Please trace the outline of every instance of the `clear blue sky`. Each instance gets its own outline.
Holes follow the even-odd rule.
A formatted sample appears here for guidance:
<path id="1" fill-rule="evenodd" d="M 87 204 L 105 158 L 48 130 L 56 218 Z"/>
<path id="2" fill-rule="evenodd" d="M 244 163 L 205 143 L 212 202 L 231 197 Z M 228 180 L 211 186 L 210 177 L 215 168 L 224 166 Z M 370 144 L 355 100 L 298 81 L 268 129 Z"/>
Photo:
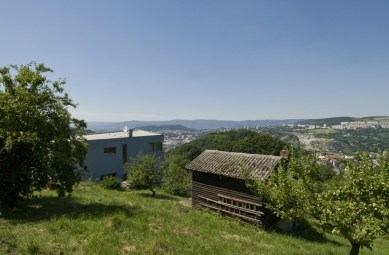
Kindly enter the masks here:
<path id="1" fill-rule="evenodd" d="M 0 66 L 12 64 L 26 64 L 32 60 L 46 65 L 55 71 L 50 78 L 67 78 L 65 90 L 79 106 L 71 111 L 73 116 L 90 121 L 160 120 L 183 119 L 208 119 L 231 120 L 304 118 L 320 118 L 340 116 L 358 117 L 376 115 L 389 115 L 389 1 L 342 1 L 338 0 L 306 1 L 193 1 L 95 1 L 41 1 L 1 1 L 0 6 Z"/>

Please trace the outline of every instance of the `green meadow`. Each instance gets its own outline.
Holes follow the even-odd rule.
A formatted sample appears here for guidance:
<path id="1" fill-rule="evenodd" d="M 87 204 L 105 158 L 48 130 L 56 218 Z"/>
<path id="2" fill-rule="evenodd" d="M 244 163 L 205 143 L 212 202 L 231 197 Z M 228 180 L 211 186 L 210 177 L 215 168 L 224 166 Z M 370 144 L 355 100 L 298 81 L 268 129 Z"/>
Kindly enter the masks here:
<path id="1" fill-rule="evenodd" d="M 314 226 L 303 221 L 298 231 L 292 234 L 273 230 L 265 230 L 238 221 L 229 221 L 214 213 L 186 208 L 179 203 L 183 198 L 169 195 L 158 190 L 155 198 L 151 197 L 151 191 L 134 191 L 130 190 L 118 191 L 106 190 L 90 182 L 86 182 L 78 185 L 71 196 L 59 199 L 54 191 L 44 191 L 34 194 L 38 197 L 26 199 L 18 204 L 16 209 L 0 217 L 0 254 L 105 254 L 109 255 L 116 254 L 267 254 L 271 255 L 292 254 L 349 254 L 350 244 L 343 238 L 316 230 Z M 359 254 L 388 254 L 389 246 L 389 240 L 383 239 L 377 239 L 374 243 L 373 252 L 367 249 L 362 249 Z"/>

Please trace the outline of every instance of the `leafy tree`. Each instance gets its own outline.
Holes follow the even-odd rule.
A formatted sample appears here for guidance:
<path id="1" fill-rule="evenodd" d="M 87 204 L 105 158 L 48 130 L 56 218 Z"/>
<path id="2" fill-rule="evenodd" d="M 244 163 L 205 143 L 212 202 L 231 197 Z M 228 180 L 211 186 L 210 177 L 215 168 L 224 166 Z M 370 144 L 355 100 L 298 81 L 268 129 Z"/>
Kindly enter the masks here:
<path id="1" fill-rule="evenodd" d="M 330 228 L 333 233 L 343 236 L 351 243 L 352 247 L 350 251 L 350 255 L 354 255 L 359 253 L 359 249 L 365 247 L 372 249 L 373 240 L 388 233 L 389 231 L 389 151 L 386 151 L 380 155 L 378 165 L 374 165 L 367 153 L 359 153 L 359 162 L 350 161 L 345 170 L 345 176 L 344 180 L 326 188 L 318 197 L 321 210 L 321 222 L 324 227 Z"/>
<path id="2" fill-rule="evenodd" d="M 389 229 L 389 152 L 387 151 L 380 155 L 378 165 L 374 165 L 367 153 L 359 153 L 360 162 L 349 161 L 345 171 L 344 178 L 328 181 L 322 179 L 322 174 L 315 158 L 314 154 L 301 154 L 296 158 L 293 154 L 288 164 L 280 164 L 277 171 L 273 172 L 268 180 L 247 180 L 247 185 L 267 201 L 267 207 L 282 218 L 296 219 L 311 216 L 319 220 L 323 228 L 346 238 L 352 245 L 350 255 L 357 255 L 361 247 L 372 249 L 372 243 L 375 238 L 387 234 Z"/>
<path id="3" fill-rule="evenodd" d="M 164 183 L 163 184 L 163 189 L 170 194 L 183 196 L 187 195 L 188 188 L 190 187 L 191 183 L 191 173 L 189 172 L 185 169 L 181 167 L 177 164 L 177 163 L 173 162 L 166 166 L 165 168 L 163 176 Z"/>
<path id="4" fill-rule="evenodd" d="M 318 170 L 322 167 L 317 164 L 318 158 L 313 154 L 307 153 L 301 149 L 296 153 L 291 145 L 290 150 L 290 158 L 289 162 L 282 161 L 277 168 L 270 176 L 268 180 L 254 180 L 248 179 L 248 175 L 245 171 L 246 179 L 246 185 L 261 197 L 266 200 L 266 207 L 272 211 L 278 216 L 284 219 L 294 219 L 293 227 L 295 230 L 297 219 L 305 217 L 309 213 L 315 215 L 316 207 L 316 199 L 315 194 L 322 191 L 323 187 L 321 180 L 321 171 Z"/>
<path id="5" fill-rule="evenodd" d="M 53 71 L 43 65 L 32 62 L 26 65 L 17 66 L 13 65 L 6 67 L 0 68 L 0 197 L 1 209 L 6 210 L 14 206 L 20 195 L 30 194 L 34 190 L 40 190 L 50 182 L 54 183 L 59 196 L 64 196 L 66 192 L 70 193 L 74 184 L 81 180 L 82 173 L 86 168 L 84 161 L 87 150 L 87 146 L 82 135 L 86 126 L 85 122 L 71 117 L 67 107 L 77 107 L 63 90 L 66 80 L 49 81 L 44 73 Z"/>
<path id="6" fill-rule="evenodd" d="M 138 188 L 144 188 L 149 189 L 152 193 L 154 198 L 155 194 L 155 187 L 160 186 L 161 182 L 163 169 L 163 165 L 161 161 L 153 154 L 144 154 L 140 151 L 135 158 L 131 158 L 131 164 L 126 163 L 125 168 L 127 172 L 128 180 L 131 186 Z"/>

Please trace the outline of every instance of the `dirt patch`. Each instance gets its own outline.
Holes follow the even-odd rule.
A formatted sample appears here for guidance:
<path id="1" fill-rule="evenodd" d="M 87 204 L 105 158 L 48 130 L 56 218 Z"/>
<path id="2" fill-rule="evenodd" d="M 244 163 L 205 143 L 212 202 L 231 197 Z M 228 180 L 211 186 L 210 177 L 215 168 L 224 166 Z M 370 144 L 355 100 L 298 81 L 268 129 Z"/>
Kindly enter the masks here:
<path id="1" fill-rule="evenodd" d="M 126 253 L 132 253 L 136 252 L 136 247 L 134 246 L 127 246 L 123 248 L 123 252 Z"/>
<path id="2" fill-rule="evenodd" d="M 240 240 L 240 237 L 237 235 L 228 234 L 224 236 L 226 239 L 230 239 L 238 241 Z"/>
<path id="3" fill-rule="evenodd" d="M 192 198 L 188 198 L 188 199 L 180 201 L 179 204 L 186 207 L 192 208 Z"/>
<path id="4" fill-rule="evenodd" d="M 189 236 L 193 236 L 193 230 L 191 228 L 182 226 L 175 230 L 175 233 L 179 235 Z"/>
<path id="5" fill-rule="evenodd" d="M 173 251 L 173 247 L 168 244 L 168 243 L 161 241 L 157 241 L 155 245 L 156 248 L 161 251 L 165 253 Z"/>
<path id="6" fill-rule="evenodd" d="M 150 225 L 149 223 L 149 229 L 152 231 L 157 231 L 163 228 L 162 227 L 162 226 L 155 223 L 151 223 Z"/>

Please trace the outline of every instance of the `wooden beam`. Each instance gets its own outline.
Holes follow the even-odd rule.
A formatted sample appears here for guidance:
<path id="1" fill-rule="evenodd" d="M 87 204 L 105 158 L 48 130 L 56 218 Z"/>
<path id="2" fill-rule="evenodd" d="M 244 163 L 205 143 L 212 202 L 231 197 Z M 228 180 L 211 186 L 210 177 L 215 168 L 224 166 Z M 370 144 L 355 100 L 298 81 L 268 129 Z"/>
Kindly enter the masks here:
<path id="1" fill-rule="evenodd" d="M 211 201 L 212 202 L 223 206 L 228 207 L 242 211 L 247 212 L 253 214 L 257 216 L 265 214 L 261 211 L 256 211 L 241 207 L 240 207 L 233 205 L 225 203 L 218 201 L 213 200 L 199 195 L 198 197 L 199 197 L 207 201 Z"/>
<path id="2" fill-rule="evenodd" d="M 262 203 L 260 204 L 252 202 L 249 201 L 236 198 L 223 195 L 219 194 L 216 194 L 220 197 L 236 201 L 241 202 L 247 204 L 253 205 L 261 207 L 264 204 Z"/>
<path id="3" fill-rule="evenodd" d="M 218 208 L 218 207 L 213 206 L 202 203 L 200 203 L 200 205 L 205 207 L 220 211 L 227 213 L 231 215 L 237 216 L 237 217 L 241 218 L 258 223 L 262 223 L 261 219 L 260 218 L 256 219 L 256 218 L 249 217 L 235 213 L 233 212 Z"/>

